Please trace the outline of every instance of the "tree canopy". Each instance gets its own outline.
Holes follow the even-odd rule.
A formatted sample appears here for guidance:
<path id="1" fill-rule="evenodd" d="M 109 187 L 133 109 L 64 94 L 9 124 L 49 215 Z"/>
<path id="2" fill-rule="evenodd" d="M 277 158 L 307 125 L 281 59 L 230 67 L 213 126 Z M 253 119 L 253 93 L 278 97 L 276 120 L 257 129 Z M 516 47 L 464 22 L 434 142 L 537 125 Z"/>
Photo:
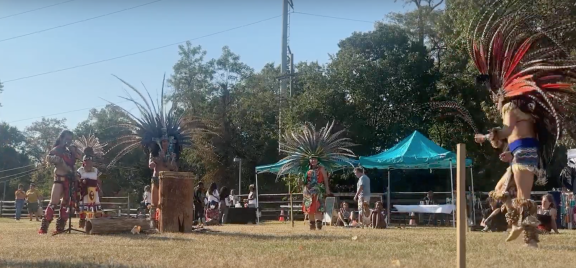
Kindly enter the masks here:
<path id="1" fill-rule="evenodd" d="M 279 92 L 280 67 L 272 63 L 267 64 L 260 70 L 253 69 L 228 47 L 223 47 L 219 58 L 207 59 L 207 51 L 189 42 L 178 47 L 179 58 L 166 81 L 171 101 L 179 108 L 178 112 L 188 118 L 199 118 L 213 133 L 193 135 L 194 146 L 185 150 L 182 156 L 182 169 L 194 172 L 206 183 L 213 182 L 232 188 L 237 187 L 238 163 L 232 160 L 236 157 L 241 158 L 243 185 L 253 184 L 255 166 L 274 163 L 284 156 L 278 154 L 279 133 L 309 122 L 321 126 L 332 120 L 336 121 L 335 130 L 346 129 L 346 136 L 359 145 L 353 148 L 357 155 L 372 155 L 392 146 L 415 130 L 420 131 L 444 148 L 454 150 L 457 143 L 466 143 L 469 156 L 475 161 L 476 189 L 489 190 L 499 178 L 505 166 L 498 158 L 498 153 L 488 146 L 479 146 L 473 142 L 473 132 L 468 125 L 454 117 L 426 116 L 421 107 L 428 102 L 438 100 L 454 100 L 470 111 L 478 128 L 485 130 L 499 123 L 486 108 L 490 100 L 485 90 L 479 90 L 474 83 L 476 73 L 465 49 L 465 32 L 470 20 L 479 7 L 481 1 L 463 0 L 403 0 L 413 10 L 403 13 L 382 14 L 388 19 L 376 23 L 371 31 L 355 32 L 338 43 L 338 50 L 325 65 L 315 62 L 301 62 L 294 64 L 297 75 L 292 78 L 291 94 Z M 50 171 L 41 163 L 60 131 L 66 128 L 65 119 L 43 118 L 21 131 L 5 123 L 0 124 L 0 181 L 4 178 L 12 181 L 11 185 L 35 181 L 47 190 L 49 186 Z M 152 174 L 147 165 L 147 156 L 141 151 L 135 151 L 124 157 L 114 166 L 106 168 L 103 179 L 104 193 L 109 196 L 140 193 Z M 92 109 L 87 119 L 74 128 L 75 135 L 95 134 L 101 142 L 113 144 L 119 133 L 115 127 L 127 120 L 124 113 L 110 105 L 101 109 Z M 415 191 L 439 190 L 449 188 L 446 173 L 423 171 L 396 171 L 393 181 L 396 190 Z M 260 183 L 260 193 L 286 191 L 286 186 L 273 178 L 264 176 Z M 336 189 L 346 189 L 338 186 L 353 185 L 353 178 L 347 173 L 334 175 L 332 182 Z M 382 172 L 368 171 L 374 182 L 373 191 L 384 188 Z M 557 177 L 564 163 L 558 160 L 551 170 L 552 177 Z M 20 171 L 2 171 L 30 165 L 21 176 L 5 177 Z M 557 156 L 563 154 L 574 141 L 564 140 L 564 146 L 557 151 Z M 103 158 L 103 167 L 114 154 L 113 150 Z M 547 187 L 557 186 L 557 182 L 552 179 Z M 404 179 L 409 177 L 419 177 L 418 181 Z"/>

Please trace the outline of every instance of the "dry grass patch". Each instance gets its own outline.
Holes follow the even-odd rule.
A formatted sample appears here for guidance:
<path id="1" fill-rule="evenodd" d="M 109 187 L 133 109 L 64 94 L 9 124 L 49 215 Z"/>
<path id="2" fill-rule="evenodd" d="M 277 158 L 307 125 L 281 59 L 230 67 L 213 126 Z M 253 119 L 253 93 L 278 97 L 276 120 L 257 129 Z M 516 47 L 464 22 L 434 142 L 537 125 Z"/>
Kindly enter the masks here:
<path id="1" fill-rule="evenodd" d="M 0 219 L 0 267 L 52 268 L 59 267 L 233 267 L 306 267 L 313 264 L 322 267 L 395 267 L 434 268 L 455 266 L 456 230 L 451 228 L 425 228 L 376 230 L 327 227 L 318 232 L 311 232 L 299 221 L 293 229 L 289 224 L 268 223 L 260 225 L 232 225 L 210 228 L 218 233 L 135 235 L 92 236 L 74 233 L 55 236 L 39 235 L 35 233 L 40 223 L 23 220 L 19 222 L 9 219 Z M 576 231 L 563 231 L 560 235 L 541 236 L 541 249 L 529 249 L 522 247 L 520 240 L 509 243 L 504 242 L 505 234 L 469 232 L 467 239 L 467 267 L 531 267 L 569 267 L 574 265 L 573 255 L 576 249 Z"/>

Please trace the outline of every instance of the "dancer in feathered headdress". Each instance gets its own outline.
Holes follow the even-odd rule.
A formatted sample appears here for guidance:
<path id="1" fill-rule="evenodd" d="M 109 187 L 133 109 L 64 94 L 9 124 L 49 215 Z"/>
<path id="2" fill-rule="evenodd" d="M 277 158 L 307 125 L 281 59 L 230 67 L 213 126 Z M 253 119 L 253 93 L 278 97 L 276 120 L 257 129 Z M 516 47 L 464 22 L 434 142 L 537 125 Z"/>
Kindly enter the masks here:
<path id="1" fill-rule="evenodd" d="M 53 219 L 55 207 L 60 202 L 59 216 L 56 222 L 56 233 L 64 231 L 66 222 L 68 218 L 68 209 L 70 204 L 69 191 L 70 184 L 74 182 L 74 173 L 76 160 L 81 157 L 81 152 L 72 144 L 73 134 L 70 130 L 63 130 L 60 134 L 53 147 L 46 157 L 46 162 L 54 167 L 54 173 L 53 184 L 49 203 L 45 211 L 44 218 L 42 219 L 41 226 L 38 232 L 40 234 L 46 234 L 48 230 L 49 226 Z"/>
<path id="2" fill-rule="evenodd" d="M 116 147 L 122 147 L 117 155 L 111 162 L 109 166 L 114 165 L 120 158 L 138 147 L 142 147 L 147 155 L 149 153 L 149 168 L 154 170 L 151 185 L 152 205 L 150 211 L 151 220 L 156 220 L 156 210 L 159 200 L 158 176 L 161 171 L 178 171 L 178 162 L 183 146 L 191 145 L 191 138 L 192 132 L 200 129 L 188 128 L 188 124 L 184 124 L 182 116 L 177 114 L 175 105 L 172 106 L 169 111 L 165 111 L 164 104 L 164 80 L 162 86 L 161 99 L 155 104 L 147 90 L 148 101 L 141 92 L 120 78 L 116 77 L 127 86 L 140 96 L 142 102 L 138 102 L 131 97 L 123 98 L 136 105 L 141 115 L 138 117 L 127 110 L 115 105 L 128 116 L 128 123 L 118 125 L 124 130 L 124 134 L 117 139 L 117 142 L 112 149 Z"/>
<path id="3" fill-rule="evenodd" d="M 336 169 L 344 163 L 350 162 L 350 157 L 356 157 L 348 147 L 355 145 L 347 138 L 341 138 L 340 135 L 346 130 L 342 130 L 333 134 L 331 133 L 334 122 L 323 127 L 318 132 L 313 125 L 309 124 L 304 125 L 300 131 L 285 134 L 281 146 L 281 151 L 289 155 L 280 161 L 286 161 L 278 173 L 278 176 L 297 173 L 305 175 L 302 182 L 303 188 L 303 211 L 308 214 L 310 222 L 310 230 L 322 229 L 322 214 L 324 211 L 324 201 L 325 195 L 330 194 L 329 184 L 327 170 L 331 171 Z"/>
<path id="4" fill-rule="evenodd" d="M 76 140 L 75 144 L 84 154 L 82 166 L 78 169 L 76 174 L 78 181 L 78 203 L 77 203 L 80 219 L 79 227 L 83 229 L 87 218 L 102 217 L 102 209 L 100 203 L 100 198 L 102 195 L 102 190 L 98 178 L 101 173 L 95 165 L 95 159 L 103 156 L 105 144 L 100 144 L 99 139 L 91 133 L 87 136 L 83 136 Z"/>
<path id="5" fill-rule="evenodd" d="M 565 7 L 540 0 L 532 1 L 509 0 L 511 1 L 494 1 L 471 22 L 469 32 L 469 52 L 480 74 L 477 78 L 477 82 L 489 90 L 504 123 L 503 128 L 495 128 L 486 135 L 477 134 L 475 140 L 480 143 L 488 139 L 495 148 L 502 147 L 503 141 L 508 143 L 509 150 L 500 155 L 500 159 L 511 164 L 511 175 L 517 191 L 517 196 L 509 206 L 505 208 L 508 221 L 513 224 L 513 229 L 507 241 L 515 239 L 524 231 L 527 245 L 536 247 L 538 242 L 536 212 L 536 204 L 530 197 L 535 175 L 539 184 L 546 184 L 545 169 L 553 154 L 556 143 L 565 130 L 574 138 L 573 128 L 574 109 L 576 105 L 576 95 L 572 88 L 576 74 L 576 60 L 570 56 L 576 24 L 573 16 L 564 16 Z M 509 183 L 500 183 L 495 196 L 503 197 Z"/>

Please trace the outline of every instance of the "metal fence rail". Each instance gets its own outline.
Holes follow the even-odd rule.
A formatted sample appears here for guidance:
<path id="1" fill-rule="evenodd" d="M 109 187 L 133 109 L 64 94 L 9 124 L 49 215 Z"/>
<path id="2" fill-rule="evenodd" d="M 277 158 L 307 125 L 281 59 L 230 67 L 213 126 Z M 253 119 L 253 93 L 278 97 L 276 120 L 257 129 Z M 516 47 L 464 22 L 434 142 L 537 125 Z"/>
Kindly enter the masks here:
<path id="1" fill-rule="evenodd" d="M 130 197 L 126 196 L 127 197 L 101 197 L 101 206 L 104 211 L 113 212 L 117 215 L 132 215 L 137 213 L 138 209 L 136 208 L 131 208 Z M 0 217 L 15 217 L 16 212 L 15 201 L 0 201 Z M 39 210 L 43 213 L 49 202 L 49 200 L 41 200 Z M 28 216 L 27 205 L 25 202 L 22 212 L 22 217 Z"/>

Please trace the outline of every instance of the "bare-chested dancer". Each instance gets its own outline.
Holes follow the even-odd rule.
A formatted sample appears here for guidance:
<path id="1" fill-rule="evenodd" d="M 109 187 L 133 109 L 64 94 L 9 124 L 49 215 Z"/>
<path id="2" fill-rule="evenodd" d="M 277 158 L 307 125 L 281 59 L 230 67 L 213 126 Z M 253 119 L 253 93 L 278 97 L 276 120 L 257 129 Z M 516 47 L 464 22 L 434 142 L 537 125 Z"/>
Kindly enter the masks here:
<path id="1" fill-rule="evenodd" d="M 576 93 L 572 88 L 576 74 L 576 58 L 569 54 L 575 47 L 571 39 L 576 33 L 576 27 L 566 27 L 576 23 L 573 16 L 560 15 L 568 8 L 558 5 L 549 5 L 542 1 L 533 1 L 528 5 L 523 1 L 506 1 L 494 0 L 485 5 L 488 10 L 482 10 L 475 18 L 477 26 L 469 28 L 469 52 L 480 74 L 476 81 L 489 91 L 503 122 L 502 128 L 495 128 L 487 135 L 477 134 L 474 138 L 479 144 L 489 140 L 493 147 L 506 149 L 500 156 L 500 160 L 510 164 L 505 174 L 491 193 L 491 197 L 502 200 L 505 205 L 499 210 L 506 213 L 506 217 L 513 230 L 506 241 L 515 240 L 524 230 L 524 240 L 527 246 L 537 247 L 538 239 L 536 203 L 531 198 L 531 190 L 536 178 L 536 184 L 546 184 L 546 168 L 552 156 L 557 142 L 564 132 L 568 132 L 572 137 L 576 137 L 574 126 L 574 114 L 570 109 L 576 105 Z M 516 190 L 516 197 L 512 194 L 511 190 Z M 534 23 L 534 18 L 538 18 L 538 23 Z"/>
<path id="2" fill-rule="evenodd" d="M 150 215 L 152 220 L 158 220 L 156 211 L 157 211 L 160 196 L 159 195 L 159 176 L 161 171 L 178 171 L 178 166 L 176 161 L 176 157 L 175 153 L 169 151 L 169 142 L 168 137 L 164 136 L 161 141 L 161 148 L 158 146 L 153 146 L 150 154 L 149 161 L 149 168 L 154 170 L 153 176 L 151 182 L 152 186 L 151 188 L 152 202 L 150 211 Z"/>
<path id="3" fill-rule="evenodd" d="M 156 102 L 150 98 L 148 100 L 143 96 L 151 94 L 143 94 L 134 87 L 119 79 L 125 84 L 135 91 L 142 99 L 140 102 L 130 97 L 126 98 L 131 102 L 139 107 L 141 117 L 137 117 L 129 111 L 118 106 L 115 106 L 123 111 L 127 116 L 127 122 L 119 125 L 124 134 L 116 139 L 116 143 L 113 147 L 121 147 L 118 155 L 113 158 L 109 165 L 113 165 L 122 157 L 134 149 L 139 147 L 143 148 L 146 155 L 149 155 L 149 168 L 153 170 L 152 185 L 151 189 L 152 201 L 150 212 L 151 223 L 155 223 L 158 217 L 157 208 L 163 206 L 160 202 L 158 178 L 162 171 L 178 171 L 178 161 L 184 146 L 188 146 L 192 145 L 191 137 L 193 133 L 205 133 L 205 129 L 201 127 L 198 121 L 194 120 L 184 120 L 181 113 L 178 113 L 178 109 L 174 106 L 168 109 L 164 107 L 164 103 L 167 103 L 162 92 L 160 100 Z"/>
<path id="4" fill-rule="evenodd" d="M 53 218 L 55 205 L 60 203 L 60 204 L 59 217 L 56 224 L 56 232 L 60 232 L 64 230 L 65 225 L 68 218 L 68 206 L 70 205 L 69 192 L 70 180 L 75 180 L 75 170 L 74 166 L 76 161 L 80 156 L 80 153 L 76 147 L 69 145 L 72 143 L 73 133 L 67 130 L 62 131 L 53 148 L 46 157 L 46 162 L 54 166 L 54 179 L 51 194 L 50 202 L 45 211 L 45 216 L 41 223 L 40 234 L 46 234 Z M 62 199 L 61 204 L 60 199 Z"/>

